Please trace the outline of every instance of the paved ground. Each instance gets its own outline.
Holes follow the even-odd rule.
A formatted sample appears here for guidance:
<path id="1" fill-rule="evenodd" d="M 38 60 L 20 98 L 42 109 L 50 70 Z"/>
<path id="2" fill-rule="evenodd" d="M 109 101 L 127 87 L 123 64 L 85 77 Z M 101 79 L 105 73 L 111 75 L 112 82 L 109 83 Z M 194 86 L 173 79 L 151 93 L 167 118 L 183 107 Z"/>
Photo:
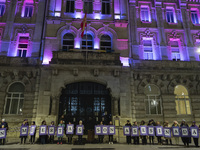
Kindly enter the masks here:
<path id="1" fill-rule="evenodd" d="M 110 145 L 108 144 L 95 144 L 77 145 L 71 145 L 65 144 L 61 145 L 51 144 L 42 145 L 38 144 L 30 145 L 31 144 L 23 145 L 16 144 L 12 144 L 10 145 L 0 145 L 0 150 L 41 150 L 39 149 L 46 150 L 178 150 L 195 150 L 200 149 L 192 146 L 188 148 L 184 148 L 182 145 L 178 146 L 170 145 L 171 146 L 165 145 L 135 145 L 117 144 Z"/>

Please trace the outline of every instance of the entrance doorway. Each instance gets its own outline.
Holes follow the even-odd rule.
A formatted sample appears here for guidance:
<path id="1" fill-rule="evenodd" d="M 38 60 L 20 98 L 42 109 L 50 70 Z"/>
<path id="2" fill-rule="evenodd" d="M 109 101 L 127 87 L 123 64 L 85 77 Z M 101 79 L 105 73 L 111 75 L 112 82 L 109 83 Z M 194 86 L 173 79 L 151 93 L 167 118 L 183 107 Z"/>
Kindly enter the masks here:
<path id="1" fill-rule="evenodd" d="M 85 127 L 85 135 L 89 129 L 94 129 L 95 125 L 99 124 L 100 120 L 104 122 L 104 124 L 108 124 L 112 117 L 111 114 L 111 98 L 110 93 L 106 86 L 98 83 L 92 82 L 76 82 L 78 83 L 74 83 L 66 85 L 65 89 L 62 90 L 62 93 L 60 97 L 59 108 L 59 117 L 60 119 L 62 115 L 64 115 L 66 123 L 70 122 L 76 124 L 74 125 L 78 124 L 79 120 L 82 120 Z"/>

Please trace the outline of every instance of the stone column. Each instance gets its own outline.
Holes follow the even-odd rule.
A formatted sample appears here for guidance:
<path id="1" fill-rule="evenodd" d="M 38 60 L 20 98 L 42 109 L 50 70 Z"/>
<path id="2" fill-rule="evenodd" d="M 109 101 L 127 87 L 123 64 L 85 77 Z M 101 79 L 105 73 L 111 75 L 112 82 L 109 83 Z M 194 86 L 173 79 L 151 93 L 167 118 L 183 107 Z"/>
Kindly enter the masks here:
<path id="1" fill-rule="evenodd" d="M 189 97 L 191 101 L 191 108 L 192 114 L 194 118 L 193 122 L 194 121 L 195 121 L 199 123 L 200 121 L 200 108 L 199 110 L 200 106 L 200 95 L 190 95 Z"/>
<path id="2" fill-rule="evenodd" d="M 160 48 L 161 52 L 162 60 L 168 60 L 168 54 L 166 44 L 165 35 L 164 26 L 163 15 L 162 4 L 161 6 L 162 2 L 158 3 L 156 5 L 157 24 L 158 28 L 158 32 L 160 44 Z"/>
<path id="3" fill-rule="evenodd" d="M 9 12 L 7 17 L 6 24 L 2 40 L 1 45 L 1 53 L 0 53 L 1 55 L 5 55 L 5 57 L 8 53 L 10 46 L 11 36 L 13 32 L 13 26 L 15 17 L 16 7 L 17 1 L 13 0 L 12 2 L 11 0 L 9 4 L 8 4 L 6 9 L 8 9 L 8 13 Z"/>
<path id="4" fill-rule="evenodd" d="M 45 0 L 40 0 L 38 7 L 38 9 L 36 21 L 34 33 L 33 40 L 32 48 L 32 52 L 31 56 L 34 57 L 39 57 L 40 55 L 40 47 L 42 38 L 43 30 L 43 22 L 45 19 L 45 15 L 44 17 L 45 12 L 45 8 L 46 4 Z"/>
<path id="5" fill-rule="evenodd" d="M 113 108 L 112 106 L 113 110 L 112 113 L 113 111 L 113 116 L 119 116 L 119 111 L 118 106 L 119 108 L 118 103 L 119 105 L 119 99 L 118 99 L 114 97 L 112 98 L 112 102 Z"/>

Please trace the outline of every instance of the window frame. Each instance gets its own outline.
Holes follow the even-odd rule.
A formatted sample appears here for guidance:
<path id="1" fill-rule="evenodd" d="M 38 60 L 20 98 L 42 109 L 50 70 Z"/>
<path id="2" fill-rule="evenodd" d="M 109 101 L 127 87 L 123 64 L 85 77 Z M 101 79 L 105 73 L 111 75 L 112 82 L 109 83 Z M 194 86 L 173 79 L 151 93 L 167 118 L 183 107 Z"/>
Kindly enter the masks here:
<path id="1" fill-rule="evenodd" d="M 5 3 L 2 3 L 1 1 L 0 6 L 4 6 L 4 8 L 3 13 L 1 10 L 0 13 L 0 17 L 4 17 L 3 16 L 5 13 L 6 7 Z"/>
<path id="2" fill-rule="evenodd" d="M 143 59 L 145 60 L 154 60 L 154 52 L 153 41 L 152 37 L 151 39 L 145 38 L 143 38 Z M 144 41 L 151 41 L 151 47 L 149 46 L 144 46 Z M 147 59 L 145 58 L 145 54 L 147 54 L 149 56 L 151 53 L 152 55 L 152 59 Z M 151 48 L 152 50 L 152 52 L 145 52 L 145 48 Z"/>
<path id="3" fill-rule="evenodd" d="M 190 13 L 191 21 L 193 25 L 199 25 L 200 23 L 199 14 L 199 10 L 197 9 L 191 9 Z M 194 23 L 193 20 L 192 14 L 196 14 L 197 16 L 198 23 Z M 196 21 L 196 18 L 193 19 Z M 194 13 L 195 12 L 197 13 Z"/>
<path id="4" fill-rule="evenodd" d="M 140 18 L 141 22 L 146 23 L 151 23 L 151 18 L 150 9 L 148 5 L 141 5 L 140 10 Z M 148 19 L 149 20 L 145 20 L 141 19 L 147 17 L 146 15 L 145 17 L 145 13 L 143 17 L 142 13 L 142 9 L 143 9 L 146 8 L 148 13 Z"/>
<path id="5" fill-rule="evenodd" d="M 83 8 L 83 13 L 86 13 L 87 12 L 87 14 L 93 14 L 93 10 L 94 12 L 93 7 L 93 0 L 84 0 L 83 3 L 84 1 Z M 92 9 L 88 8 L 89 9 L 85 8 L 86 6 L 86 2 L 88 6 L 89 3 L 89 8 L 90 6 L 90 4 L 92 8 L 90 8 Z M 85 10 L 89 10 L 89 13 L 88 11 Z"/>
<path id="6" fill-rule="evenodd" d="M 178 52 L 174 51 L 171 50 L 173 49 L 177 49 L 175 47 L 173 48 L 171 44 L 172 41 L 173 43 L 173 40 L 170 40 L 170 46 L 171 56 L 171 60 L 180 61 L 181 59 L 181 51 L 180 40 L 176 40 L 174 41 L 178 42 Z M 178 56 L 179 54 L 179 58 L 178 60 Z M 175 58 L 173 56 L 174 54 Z"/>
<path id="7" fill-rule="evenodd" d="M 112 40 L 111 36 L 107 34 L 103 34 L 100 38 L 100 50 L 106 50 L 111 51 L 112 49 Z M 109 41 L 107 40 L 102 40 L 104 41 L 101 40 L 102 36 L 109 36 L 110 40 Z M 110 46 L 102 46 L 101 43 L 101 42 L 105 42 L 110 43 Z M 106 49 L 102 49 L 102 47 L 103 47 Z M 110 48 L 110 49 L 109 50 L 109 48 Z"/>
<path id="8" fill-rule="evenodd" d="M 90 47 L 92 47 L 91 50 L 95 49 L 94 48 L 94 39 L 92 35 L 88 33 L 86 34 L 89 35 L 92 37 L 92 40 L 89 40 L 89 42 L 92 41 L 92 46 L 89 46 Z M 86 40 L 86 39 L 82 38 L 81 43 L 81 49 L 83 49 L 83 39 L 84 39 L 85 42 Z M 85 44 L 85 49 L 87 50 L 88 49 L 88 43 L 87 46 L 87 48 Z M 87 38 L 87 42 L 88 42 L 88 38 Z M 86 35 L 85 33 L 84 35 Z"/>
<path id="9" fill-rule="evenodd" d="M 185 110 L 186 110 L 186 114 L 181 114 L 180 113 L 178 114 L 177 108 L 176 111 L 177 111 L 177 115 L 192 115 L 191 99 L 189 98 L 189 95 L 177 95 L 175 96 L 175 104 L 177 100 L 179 102 L 179 101 L 184 101 L 185 102 Z M 190 108 L 190 112 L 191 114 L 188 114 L 188 112 L 187 112 L 188 110 L 187 110 L 187 104 L 186 104 L 186 101 L 189 101 L 189 108 Z M 182 107 L 180 105 L 178 105 L 179 113 L 181 109 L 180 108 Z M 176 97 L 179 97 L 179 96 L 184 96 L 184 98 L 180 98 L 180 99 Z M 188 99 L 186 97 L 188 97 Z M 180 100 L 180 99 L 182 99 Z M 184 99 L 184 100 L 183 100 Z"/>
<path id="10" fill-rule="evenodd" d="M 65 9 L 65 13 L 74 13 L 75 12 L 75 0 L 66 0 L 66 9 Z M 73 2 L 73 11 L 71 11 L 71 8 L 72 6 L 71 6 L 72 4 L 71 4 Z M 68 7 L 68 5 L 67 4 L 68 2 L 70 3 L 70 6 Z M 69 8 L 69 11 L 67 11 L 67 8 Z M 70 7 L 71 6 L 71 7 Z"/>
<path id="11" fill-rule="evenodd" d="M 174 7 L 166 7 L 166 21 L 168 24 L 177 24 L 177 20 L 175 11 Z M 171 22 L 168 22 L 168 15 L 167 14 L 170 12 L 168 11 L 167 10 L 172 10 L 170 11 L 174 14 L 172 15 L 173 17 L 173 22 L 169 21 Z M 172 20 L 171 17 L 170 20 Z M 170 16 L 171 16 L 171 15 L 170 14 Z"/>
<path id="12" fill-rule="evenodd" d="M 67 49 L 68 52 L 70 49 L 69 47 L 72 46 L 72 45 L 64 45 L 63 41 L 64 42 L 65 41 L 73 41 L 73 46 L 72 50 L 73 48 L 74 50 L 74 45 L 75 41 L 74 38 L 75 39 L 74 35 L 71 33 L 65 33 L 62 37 L 62 46 L 62 50 L 65 50 L 63 48 L 64 46 L 68 47 Z M 71 34 L 73 37 L 73 39 L 68 39 L 64 39 L 64 36 L 67 34 Z"/>
<path id="13" fill-rule="evenodd" d="M 110 15 L 111 14 L 111 6 L 110 7 L 111 3 L 110 0 L 103 0 L 101 1 L 101 13 L 102 15 Z M 105 4 L 104 9 L 103 9 L 103 3 Z M 109 6 L 109 10 L 107 10 L 107 6 Z M 104 14 L 103 12 L 105 12 Z M 108 12 L 106 13 L 106 12 Z M 103 10 L 104 10 L 104 11 Z"/>
<path id="14" fill-rule="evenodd" d="M 21 17 L 26 18 L 31 18 L 33 15 L 34 11 L 34 7 L 32 3 L 25 3 L 23 9 L 23 16 Z M 28 7 L 28 11 L 27 15 L 26 14 L 25 16 L 26 10 L 27 6 Z M 29 13 L 30 15 L 30 8 L 32 8 L 31 16 L 28 15 Z"/>
<path id="15" fill-rule="evenodd" d="M 146 115 L 157 115 L 162 115 L 163 113 L 162 103 L 162 99 L 161 99 L 160 95 L 155 95 L 157 94 L 153 95 L 146 95 L 147 98 L 145 100 L 145 105 L 147 101 L 148 103 L 148 107 L 149 111 L 148 114 L 147 113 L 147 109 L 146 111 Z M 151 100 L 153 100 L 149 97 L 155 97 L 155 99 L 158 103 L 158 105 L 156 105 L 156 114 L 152 114 L 151 109 Z M 160 101 L 160 112 L 162 113 L 159 114 L 158 111 L 158 107 Z M 147 107 L 146 105 L 145 110 Z"/>

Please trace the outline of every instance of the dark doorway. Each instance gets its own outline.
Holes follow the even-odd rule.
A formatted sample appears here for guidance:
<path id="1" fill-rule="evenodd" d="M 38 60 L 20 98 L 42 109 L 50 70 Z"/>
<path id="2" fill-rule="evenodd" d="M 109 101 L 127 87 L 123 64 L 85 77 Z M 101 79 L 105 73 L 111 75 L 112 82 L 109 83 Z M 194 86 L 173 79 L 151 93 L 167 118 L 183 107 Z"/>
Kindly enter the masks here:
<path id="1" fill-rule="evenodd" d="M 59 119 L 64 114 L 66 123 L 71 122 L 77 125 L 79 120 L 82 120 L 85 127 L 85 135 L 89 129 L 94 129 L 94 125 L 98 125 L 100 121 L 104 121 L 104 124 L 108 124 L 112 117 L 111 116 L 111 100 L 110 93 L 108 89 L 106 89 L 106 86 L 98 83 L 90 82 L 76 82 L 78 83 L 74 83 L 66 85 L 66 88 L 62 90 L 62 95 L 60 96 L 59 111 Z"/>

